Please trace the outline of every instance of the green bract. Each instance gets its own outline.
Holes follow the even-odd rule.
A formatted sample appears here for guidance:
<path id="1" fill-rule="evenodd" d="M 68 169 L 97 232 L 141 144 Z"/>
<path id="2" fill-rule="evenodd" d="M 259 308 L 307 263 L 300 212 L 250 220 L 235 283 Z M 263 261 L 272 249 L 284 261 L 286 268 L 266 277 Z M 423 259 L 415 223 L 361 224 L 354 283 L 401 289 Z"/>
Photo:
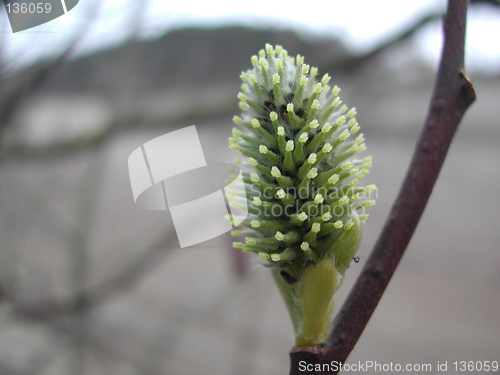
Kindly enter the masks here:
<path id="1" fill-rule="evenodd" d="M 272 267 L 273 274 L 287 305 L 294 326 L 297 346 L 311 346 L 325 343 L 328 334 L 333 306 L 332 297 L 359 246 L 362 226 L 368 215 L 364 213 L 365 207 L 373 205 L 375 200 L 367 199 L 375 189 L 374 185 L 359 187 L 359 181 L 367 174 L 371 164 L 371 156 L 361 160 L 354 157 L 366 149 L 362 133 L 357 135 L 360 128 L 356 120 L 356 110 L 343 105 L 338 95 L 341 90 L 336 86 L 330 88 L 328 73 L 318 80 L 317 68 L 304 64 L 303 56 L 290 57 L 282 47 L 266 45 L 266 49 L 251 58 L 253 68 L 241 74 L 244 83 L 238 96 L 243 115 L 233 119 L 242 129 L 234 129 L 229 147 L 242 153 L 247 163 L 237 161 L 242 164 L 249 215 L 243 224 L 248 229 L 235 231 L 236 235 L 246 235 L 245 243 L 235 241 L 234 246 L 246 252 L 255 252 Z M 242 206 L 235 198 L 231 205 Z"/>

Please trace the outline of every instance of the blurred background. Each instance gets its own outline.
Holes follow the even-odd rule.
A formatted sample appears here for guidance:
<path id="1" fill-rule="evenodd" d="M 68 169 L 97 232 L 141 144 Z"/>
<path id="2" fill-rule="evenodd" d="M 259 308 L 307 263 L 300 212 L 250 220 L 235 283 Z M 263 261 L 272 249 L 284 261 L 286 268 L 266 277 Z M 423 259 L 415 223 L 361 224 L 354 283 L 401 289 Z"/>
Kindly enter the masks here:
<path id="1" fill-rule="evenodd" d="M 378 185 L 377 205 L 371 208 L 360 252 L 360 263 L 352 265 L 335 300 L 340 307 L 381 230 L 404 175 L 426 115 L 442 41 L 440 19 L 447 4 L 442 0 L 394 1 L 331 1 L 326 4 L 297 2 L 275 3 L 258 1 L 237 3 L 185 1 L 172 4 L 158 0 L 81 0 L 74 9 L 54 21 L 13 34 L 2 5 L 0 15 L 0 375 L 110 375 L 287 374 L 293 335 L 287 312 L 268 271 L 249 255 L 231 249 L 232 238 L 221 236 L 198 247 L 180 249 L 168 211 L 143 211 L 134 205 L 127 167 L 128 155 L 146 141 L 182 127 L 196 124 L 208 162 L 232 162 L 237 155 L 227 147 L 234 115 L 239 113 L 236 96 L 240 88 L 239 74 L 250 67 L 250 58 L 268 43 L 282 45 L 292 56 L 299 53 L 342 88 L 341 99 L 356 111 L 374 166 L 364 181 Z M 500 202 L 497 195 L 500 182 L 499 114 L 500 82 L 500 8 L 494 0 L 470 5 L 465 63 L 478 97 L 461 124 L 424 215 L 397 272 L 347 363 L 374 361 L 379 363 L 432 364 L 432 373 L 437 372 L 437 362 L 448 362 L 448 371 L 453 372 L 453 361 L 500 361 L 500 235 L 496 225 Z"/>

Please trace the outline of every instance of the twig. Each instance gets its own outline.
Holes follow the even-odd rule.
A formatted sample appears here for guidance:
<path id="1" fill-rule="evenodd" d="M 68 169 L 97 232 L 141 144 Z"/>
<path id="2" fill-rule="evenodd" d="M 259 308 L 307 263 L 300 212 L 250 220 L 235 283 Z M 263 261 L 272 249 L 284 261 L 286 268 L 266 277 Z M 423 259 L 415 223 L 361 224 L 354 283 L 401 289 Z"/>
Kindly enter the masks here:
<path id="1" fill-rule="evenodd" d="M 366 64 L 368 64 L 375 58 L 380 55 L 388 49 L 405 41 L 415 34 L 426 25 L 434 21 L 439 20 L 442 16 L 442 12 L 426 14 L 425 15 L 409 24 L 402 32 L 386 40 L 367 53 L 359 55 L 349 55 L 346 57 L 339 60 L 335 59 L 328 64 L 319 67 L 321 71 L 336 72 L 341 72 L 344 74 L 349 71 L 355 73 L 358 69 Z"/>
<path id="2" fill-rule="evenodd" d="M 435 87 L 426 121 L 401 190 L 394 204 L 381 234 L 362 272 L 335 320 L 332 333 L 325 349 L 295 350 L 291 352 L 291 375 L 305 373 L 299 371 L 298 364 L 301 359 L 312 364 L 319 363 L 344 362 L 355 345 L 374 311 L 400 260 L 416 228 L 435 183 L 448 149 L 462 116 L 475 99 L 474 89 L 463 72 L 464 48 L 467 5 L 468 0 L 449 0 L 447 12 L 444 19 L 444 27 L 445 41 Z M 325 372 L 319 371 L 314 374 L 336 374 L 336 371 Z"/>
<path id="3" fill-rule="evenodd" d="M 65 316 L 82 313 L 109 301 L 115 297 L 133 287 L 146 276 L 156 267 L 160 265 L 162 260 L 169 252 L 167 249 L 159 247 L 152 247 L 144 253 L 138 256 L 121 274 L 87 290 L 85 290 L 73 296 L 69 296 L 65 299 L 59 298 L 49 298 L 34 302 L 30 302 L 21 304 L 15 301 L 13 296 L 6 295 L 4 299 L 11 300 L 15 311 L 21 317 L 38 321 L 50 321 Z M 171 238 L 174 234 L 173 229 L 167 234 L 166 238 Z"/>
<path id="4" fill-rule="evenodd" d="M 470 0 L 471 4 L 474 3 L 487 3 L 496 6 L 500 6 L 500 0 Z"/>
<path id="5" fill-rule="evenodd" d="M 0 70 L 0 81 L 1 85 L 0 96 L 0 131 L 9 126 L 11 118 L 28 96 L 32 94 L 58 69 L 63 65 L 76 49 L 93 22 L 96 12 L 94 10 L 86 23 L 81 28 L 74 38 L 62 52 L 53 60 L 43 63 L 35 65 L 25 71 L 20 75 L 9 77 L 4 77 Z"/>

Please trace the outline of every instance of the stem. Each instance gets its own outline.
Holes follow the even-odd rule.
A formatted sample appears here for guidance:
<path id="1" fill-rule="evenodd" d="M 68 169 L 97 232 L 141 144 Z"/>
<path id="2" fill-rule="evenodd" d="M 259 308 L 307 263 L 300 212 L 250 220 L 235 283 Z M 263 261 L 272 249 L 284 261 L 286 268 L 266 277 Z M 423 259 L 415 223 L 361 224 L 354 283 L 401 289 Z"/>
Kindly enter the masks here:
<path id="1" fill-rule="evenodd" d="M 311 348 L 300 351 L 292 350 L 290 375 L 301 374 L 297 365 L 302 360 L 310 364 L 326 364 L 332 361 L 344 362 L 354 347 L 374 311 L 398 264 L 417 226 L 433 188 L 449 147 L 462 116 L 475 99 L 475 93 L 463 70 L 467 0 L 449 0 L 447 12 L 444 18 L 444 31 L 445 39 L 435 87 L 425 124 L 402 187 L 379 238 L 357 281 L 341 309 L 334 322 L 334 326 L 325 351 Z M 314 374 L 335 374 L 338 372 L 314 372 Z"/>

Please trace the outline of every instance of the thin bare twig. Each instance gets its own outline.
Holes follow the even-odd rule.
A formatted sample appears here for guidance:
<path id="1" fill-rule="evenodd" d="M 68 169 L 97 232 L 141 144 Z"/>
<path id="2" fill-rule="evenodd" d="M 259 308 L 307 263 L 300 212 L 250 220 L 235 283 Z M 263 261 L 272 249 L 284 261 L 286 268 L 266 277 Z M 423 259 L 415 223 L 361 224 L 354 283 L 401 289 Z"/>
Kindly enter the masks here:
<path id="1" fill-rule="evenodd" d="M 496 6 L 500 6 L 500 0 L 470 0 L 471 3 L 487 3 Z"/>
<path id="2" fill-rule="evenodd" d="M 465 31 L 468 0 L 449 0 L 447 12 L 444 19 L 444 29 L 445 41 L 435 87 L 426 121 L 401 190 L 394 204 L 381 234 L 357 281 L 336 318 L 331 336 L 325 348 L 293 349 L 291 353 L 291 375 L 301 374 L 298 364 L 301 360 L 313 364 L 319 363 L 344 362 L 354 347 L 374 311 L 398 264 L 417 226 L 433 188 L 449 147 L 462 116 L 475 99 L 475 91 L 463 71 Z M 325 372 L 319 371 L 314 374 L 335 374 L 338 372 Z"/>
<path id="3" fill-rule="evenodd" d="M 358 69 L 366 64 L 369 64 L 375 58 L 390 48 L 407 40 L 428 24 L 434 21 L 438 20 L 442 17 L 442 13 L 429 13 L 416 20 L 411 23 L 401 32 L 383 42 L 367 53 L 359 55 L 350 55 L 347 57 L 340 60 L 335 59 L 325 66 L 319 66 L 320 70 L 331 72 L 341 72 L 344 74 L 347 72 L 354 72 Z"/>
<path id="4" fill-rule="evenodd" d="M 31 302 L 20 304 L 14 300 L 12 296 L 4 296 L 11 301 L 18 316 L 38 321 L 47 321 L 74 314 L 80 314 L 107 302 L 136 285 L 155 268 L 160 265 L 165 256 L 169 253 L 168 249 L 160 247 L 152 247 L 132 261 L 130 264 L 121 274 L 87 290 L 84 290 L 77 294 L 64 299 L 58 298 L 48 298 L 35 302 Z M 174 234 L 173 229 L 171 229 L 164 238 L 171 238 Z"/>
<path id="5" fill-rule="evenodd" d="M 96 15 L 97 2 L 92 9 L 87 22 L 76 32 L 74 37 L 60 54 L 55 59 L 35 65 L 27 69 L 20 75 L 9 76 L 9 73 L 5 74 L 0 69 L 0 82 L 1 86 L 0 95 L 0 131 L 10 125 L 10 121 L 13 115 L 24 101 L 38 89 L 60 66 L 64 64 L 77 48 L 88 30 L 93 23 Z"/>

